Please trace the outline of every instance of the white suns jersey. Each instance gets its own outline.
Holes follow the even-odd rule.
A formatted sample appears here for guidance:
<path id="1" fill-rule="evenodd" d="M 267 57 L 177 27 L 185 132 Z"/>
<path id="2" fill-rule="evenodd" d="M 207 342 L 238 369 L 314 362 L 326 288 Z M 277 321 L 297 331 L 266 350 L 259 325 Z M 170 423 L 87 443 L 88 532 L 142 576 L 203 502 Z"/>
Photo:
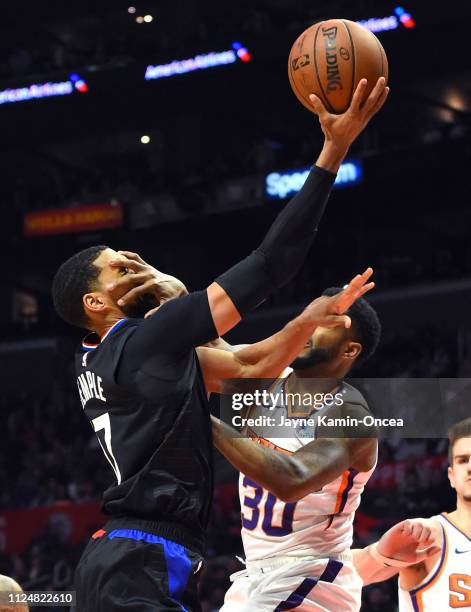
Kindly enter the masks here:
<path id="1" fill-rule="evenodd" d="M 412 590 L 408 591 L 399 587 L 399 612 L 440 612 L 457 609 L 471 611 L 471 538 L 455 525 L 446 512 L 432 518 L 438 520 L 442 526 L 444 534 L 444 546 L 439 561 L 422 583 Z"/>
<path id="2" fill-rule="evenodd" d="M 272 494 L 242 474 L 239 478 L 239 492 L 242 520 L 242 538 L 247 562 L 279 556 L 311 556 L 326 557 L 344 552 L 350 548 L 352 543 L 354 514 L 360 503 L 361 495 L 374 470 L 374 466 L 370 471 L 362 473 L 350 468 L 329 484 L 294 503 L 280 501 Z M 247 434 L 255 441 L 283 453 L 292 453 L 315 439 L 316 435 L 315 428 L 300 427 L 289 427 L 286 435 L 291 437 L 273 438 L 268 431 L 263 432 L 263 428 L 250 427 Z M 342 382 L 339 390 L 345 403 L 367 405 L 362 395 L 350 385 Z M 277 424 L 280 413 L 288 418 L 288 407 L 278 398 L 273 411 L 266 407 L 257 407 L 251 412 L 250 417 L 276 414 Z M 269 391 L 274 394 L 284 389 L 285 379 L 280 379 Z M 315 412 L 315 417 L 328 413 L 329 407 L 324 406 Z"/>

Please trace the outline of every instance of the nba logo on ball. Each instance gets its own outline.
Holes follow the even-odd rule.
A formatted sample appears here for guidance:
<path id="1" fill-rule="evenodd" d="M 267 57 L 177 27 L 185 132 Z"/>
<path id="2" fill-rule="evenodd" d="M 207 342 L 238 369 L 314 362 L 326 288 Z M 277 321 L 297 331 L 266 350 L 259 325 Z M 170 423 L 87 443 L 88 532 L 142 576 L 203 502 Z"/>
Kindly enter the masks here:
<path id="1" fill-rule="evenodd" d="M 301 68 L 310 64 L 310 61 L 309 54 L 303 54 L 302 56 L 294 58 L 292 61 L 292 69 L 295 71 Z"/>

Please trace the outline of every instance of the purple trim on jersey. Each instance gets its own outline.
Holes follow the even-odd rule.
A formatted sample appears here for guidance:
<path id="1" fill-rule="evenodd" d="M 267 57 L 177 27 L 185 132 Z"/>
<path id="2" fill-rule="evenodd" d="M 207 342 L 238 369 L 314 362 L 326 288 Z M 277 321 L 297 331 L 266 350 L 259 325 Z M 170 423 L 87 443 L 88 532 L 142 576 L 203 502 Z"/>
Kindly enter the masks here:
<path id="1" fill-rule="evenodd" d="M 447 517 L 443 512 L 440 516 L 441 516 L 452 526 L 461 534 L 465 537 L 471 542 L 471 537 L 470 537 L 463 531 L 458 527 L 449 519 Z"/>
<path id="2" fill-rule="evenodd" d="M 418 605 L 417 598 L 415 593 L 410 592 L 409 594 L 411 598 L 411 602 L 413 607 L 414 612 L 420 612 Z"/>
<path id="3" fill-rule="evenodd" d="M 340 514 L 344 509 L 348 500 L 348 496 L 350 492 L 353 487 L 354 482 L 354 478 L 358 475 L 359 471 L 353 468 L 349 468 L 349 475 L 347 485 L 345 489 L 342 494 L 342 497 L 339 509 L 337 514 Z"/>
<path id="4" fill-rule="evenodd" d="M 439 563 L 437 568 L 425 583 L 414 589 L 409 592 L 413 601 L 416 597 L 416 594 L 427 587 L 435 578 L 440 571 L 446 557 L 447 549 L 447 540 L 444 527 L 441 525 L 443 536 L 443 544 L 442 551 Z"/>
<path id="5" fill-rule="evenodd" d="M 86 343 L 86 339 L 88 335 L 83 339 L 82 344 L 82 348 L 87 351 L 90 351 L 95 349 L 110 335 L 116 331 L 127 319 L 123 318 L 115 323 L 104 335 L 101 339 L 99 343 Z"/>
<path id="6" fill-rule="evenodd" d="M 343 567 L 343 563 L 333 559 L 330 559 L 324 571 L 319 580 L 325 582 L 333 583 L 338 574 Z"/>
<path id="7" fill-rule="evenodd" d="M 322 574 L 319 578 L 305 578 L 298 588 L 290 594 L 288 598 L 282 602 L 275 608 L 274 612 L 284 612 L 300 606 L 311 590 L 316 586 L 319 581 L 324 582 L 333 583 L 338 574 L 343 567 L 343 563 L 330 558 Z"/>

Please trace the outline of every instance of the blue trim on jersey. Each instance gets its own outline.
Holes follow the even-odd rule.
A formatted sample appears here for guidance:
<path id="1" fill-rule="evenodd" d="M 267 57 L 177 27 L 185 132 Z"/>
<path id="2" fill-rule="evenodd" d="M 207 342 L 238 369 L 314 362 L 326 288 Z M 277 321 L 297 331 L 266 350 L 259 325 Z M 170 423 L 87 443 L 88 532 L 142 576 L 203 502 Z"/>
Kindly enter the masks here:
<path id="1" fill-rule="evenodd" d="M 102 341 L 107 337 L 113 334 L 127 319 L 128 318 L 123 318 L 115 323 L 104 335 L 101 341 Z"/>
<path id="2" fill-rule="evenodd" d="M 97 347 L 95 346 L 85 346 L 82 342 L 82 349 L 87 352 L 89 352 L 95 349 Z"/>
<path id="3" fill-rule="evenodd" d="M 88 335 L 84 338 L 82 342 L 82 346 L 83 350 L 87 351 L 91 351 L 96 349 L 101 343 L 104 340 L 109 336 L 113 334 L 128 318 L 123 318 L 115 323 L 104 335 L 100 342 L 93 345 L 89 345 L 85 344 L 86 339 L 89 335 L 93 335 L 93 333 Z"/>
<path id="4" fill-rule="evenodd" d="M 330 558 L 322 574 L 319 578 L 305 578 L 298 588 L 290 594 L 288 598 L 282 602 L 275 608 L 274 612 L 284 612 L 300 606 L 311 590 L 317 585 L 319 581 L 333 583 L 338 574 L 343 567 L 343 563 Z"/>
<path id="5" fill-rule="evenodd" d="M 115 529 L 106 536 L 110 539 L 117 537 L 122 537 L 154 544 L 159 544 L 163 546 L 164 553 L 167 565 L 169 592 L 171 596 L 179 597 L 185 589 L 192 569 L 192 565 L 185 547 L 182 545 L 157 535 L 142 531 L 133 529 Z M 187 612 L 185 608 L 182 606 L 183 612 Z"/>

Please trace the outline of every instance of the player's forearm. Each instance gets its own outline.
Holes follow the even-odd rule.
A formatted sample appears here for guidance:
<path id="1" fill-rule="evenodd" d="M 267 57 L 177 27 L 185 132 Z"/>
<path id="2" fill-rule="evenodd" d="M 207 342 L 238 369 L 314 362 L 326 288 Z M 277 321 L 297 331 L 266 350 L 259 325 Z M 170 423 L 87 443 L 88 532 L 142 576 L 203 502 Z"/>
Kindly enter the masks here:
<path id="1" fill-rule="evenodd" d="M 251 378 L 269 378 L 279 376 L 285 367 L 291 364 L 303 348 L 316 328 L 316 323 L 306 310 L 290 322 L 280 331 L 261 341 L 243 348 L 235 352 L 236 357 L 244 366 L 244 376 Z"/>
<path id="2" fill-rule="evenodd" d="M 259 247 L 253 253 L 217 278 L 216 282 L 231 299 L 241 316 L 262 303 L 270 294 L 290 281 L 295 275 L 302 264 L 312 244 L 320 221 L 323 215 L 335 178 L 335 174 L 321 167 L 314 166 L 300 191 L 289 202 L 275 220 Z M 329 154 L 326 166 L 335 164 L 334 157 Z"/>
<path id="3" fill-rule="evenodd" d="M 283 499 L 286 483 L 294 483 L 297 479 L 301 480 L 303 476 L 299 471 L 296 463 L 291 456 L 282 454 L 255 443 L 248 438 L 238 437 L 238 433 L 232 427 L 212 416 L 213 443 L 218 449 L 235 468 L 263 487 L 270 491 L 279 499 Z"/>
<path id="4" fill-rule="evenodd" d="M 237 352 L 249 345 L 246 344 L 232 345 L 222 338 L 220 336 L 214 340 L 207 343 L 204 346 L 221 350 L 232 353 Z"/>
<path id="5" fill-rule="evenodd" d="M 313 491 L 318 490 L 336 478 L 346 469 L 348 461 L 342 446 L 333 441 L 323 439 L 318 441 L 318 452 L 310 451 L 306 453 L 298 452 L 291 455 L 284 454 L 253 442 L 249 439 L 238 437 L 238 432 L 228 425 L 213 417 L 213 442 L 218 449 L 235 468 L 271 492 L 279 499 L 286 502 L 292 502 L 297 501 Z"/>
<path id="6" fill-rule="evenodd" d="M 360 576 L 363 582 L 364 586 L 374 583 L 386 580 L 398 574 L 400 568 L 394 567 L 385 567 L 384 564 L 379 563 L 371 554 L 371 547 L 377 544 L 372 544 L 363 549 L 353 549 L 352 552 L 354 565 L 357 572 Z"/>

